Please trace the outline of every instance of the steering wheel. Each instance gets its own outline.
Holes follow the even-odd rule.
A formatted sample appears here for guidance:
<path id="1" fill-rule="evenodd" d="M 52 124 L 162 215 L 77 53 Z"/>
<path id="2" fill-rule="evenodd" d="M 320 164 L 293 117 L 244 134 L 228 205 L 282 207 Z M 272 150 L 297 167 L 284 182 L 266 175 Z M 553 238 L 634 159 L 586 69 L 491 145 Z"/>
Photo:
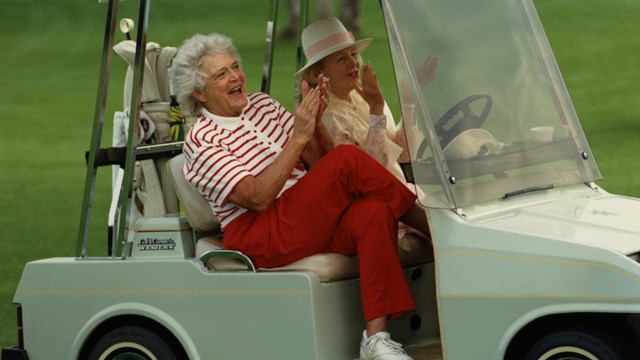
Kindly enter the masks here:
<path id="1" fill-rule="evenodd" d="M 435 123 L 434 127 L 438 136 L 441 137 L 440 144 L 443 149 L 459 134 L 466 130 L 476 128 L 480 128 L 488 116 L 492 106 L 492 97 L 486 93 L 478 93 L 469 96 L 460 101 L 452 107 Z M 470 104 L 483 99 L 485 100 L 485 104 L 480 116 L 475 115 L 471 109 Z M 424 155 L 428 142 L 426 137 L 422 142 L 418 149 L 418 154 Z M 453 120 L 453 117 L 461 111 L 463 116 L 457 120 Z"/>

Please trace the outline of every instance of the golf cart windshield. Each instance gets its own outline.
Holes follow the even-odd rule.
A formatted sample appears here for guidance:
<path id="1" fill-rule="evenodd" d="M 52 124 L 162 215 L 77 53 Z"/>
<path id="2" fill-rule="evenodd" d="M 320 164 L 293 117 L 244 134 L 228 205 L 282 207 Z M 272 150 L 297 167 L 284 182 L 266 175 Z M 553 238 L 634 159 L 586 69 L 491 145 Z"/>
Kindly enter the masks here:
<path id="1" fill-rule="evenodd" d="M 382 0 L 385 18 L 411 157 L 411 163 L 403 166 L 406 175 L 420 190 L 422 203 L 427 206 L 457 208 L 530 191 L 593 181 L 601 178 L 597 166 L 583 133 L 531 0 L 504 1 L 500 0 L 415 1 L 397 0 Z M 432 81 L 425 81 L 423 64 L 436 61 L 437 67 Z"/>

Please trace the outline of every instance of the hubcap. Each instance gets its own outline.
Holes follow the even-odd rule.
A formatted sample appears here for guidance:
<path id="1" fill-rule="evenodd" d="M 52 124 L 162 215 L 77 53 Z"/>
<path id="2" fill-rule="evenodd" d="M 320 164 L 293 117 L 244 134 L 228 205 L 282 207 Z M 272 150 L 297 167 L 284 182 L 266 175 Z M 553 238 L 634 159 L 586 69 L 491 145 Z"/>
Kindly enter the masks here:
<path id="1" fill-rule="evenodd" d="M 157 360 L 156 356 L 152 353 L 146 348 L 138 344 L 130 342 L 125 342 L 121 343 L 115 344 L 105 350 L 103 354 L 99 358 L 99 360 Z"/>
<path id="2" fill-rule="evenodd" d="M 571 346 L 565 346 L 561 347 L 555 348 L 547 352 L 540 356 L 539 360 L 600 360 L 591 353 L 583 349 Z"/>

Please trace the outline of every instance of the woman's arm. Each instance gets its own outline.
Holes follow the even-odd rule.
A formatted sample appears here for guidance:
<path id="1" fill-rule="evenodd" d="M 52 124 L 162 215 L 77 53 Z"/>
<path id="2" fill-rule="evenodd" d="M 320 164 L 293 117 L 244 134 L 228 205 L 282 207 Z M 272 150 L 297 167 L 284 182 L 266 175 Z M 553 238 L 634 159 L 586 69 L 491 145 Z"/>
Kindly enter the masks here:
<path id="1" fill-rule="evenodd" d="M 324 125 L 322 120 L 328 97 L 329 92 L 328 81 L 321 73 L 318 78 L 318 85 L 316 88 L 320 93 L 320 106 L 316 116 L 315 129 L 313 136 L 301 156 L 304 163 L 309 169 L 326 154 L 334 148 L 334 141 Z M 309 91 L 309 86 L 307 82 L 303 80 L 302 85 L 303 94 L 307 94 Z"/>
<path id="2" fill-rule="evenodd" d="M 409 135 L 413 138 L 412 145 L 415 148 L 418 144 L 414 143 L 418 141 L 416 138 L 422 138 L 416 124 L 415 113 L 415 108 L 408 83 L 402 82 L 401 100 L 403 109 L 403 116 L 396 128 L 396 132 L 391 137 L 394 143 L 398 144 L 403 149 L 402 153 L 398 159 L 398 162 L 409 162 L 411 156 L 409 152 L 408 139 Z M 416 70 L 415 73 L 422 89 L 429 84 L 435 77 L 437 72 L 437 68 L 439 64 L 439 57 L 429 54 L 427 57 Z M 405 127 L 410 129 L 411 134 L 407 134 Z M 407 119 L 404 115 L 408 115 Z M 416 156 L 416 154 L 411 155 Z"/>
<path id="3" fill-rule="evenodd" d="M 307 93 L 301 104 L 296 108 L 292 134 L 279 156 L 261 173 L 257 176 L 249 176 L 239 181 L 227 200 L 247 209 L 255 211 L 261 211 L 265 209 L 275 200 L 291 173 L 314 134 L 316 117 L 320 107 L 321 98 L 319 90 L 312 89 Z"/>
<path id="4" fill-rule="evenodd" d="M 321 121 L 316 123 L 316 128 L 312 138 L 303 152 L 301 157 L 307 168 L 313 167 L 323 156 L 334 148 L 334 142 L 331 136 L 322 122 Z"/>
<path id="5" fill-rule="evenodd" d="M 373 72 L 371 64 L 365 64 L 362 69 L 361 80 L 361 87 L 356 87 L 356 90 L 368 104 L 370 109 L 370 114 L 368 120 L 368 133 L 362 148 L 384 166 L 386 166 L 388 161 L 388 157 L 386 149 L 388 134 L 386 130 L 387 126 L 387 118 L 384 112 L 385 103 L 383 95 L 377 79 L 377 75 Z"/>
<path id="6" fill-rule="evenodd" d="M 366 152 L 374 158 L 381 164 L 386 167 L 388 160 L 387 146 L 388 136 L 386 128 L 386 123 L 387 119 L 385 115 L 369 115 L 369 125 L 367 135 L 364 144 L 361 145 L 364 151 Z"/>

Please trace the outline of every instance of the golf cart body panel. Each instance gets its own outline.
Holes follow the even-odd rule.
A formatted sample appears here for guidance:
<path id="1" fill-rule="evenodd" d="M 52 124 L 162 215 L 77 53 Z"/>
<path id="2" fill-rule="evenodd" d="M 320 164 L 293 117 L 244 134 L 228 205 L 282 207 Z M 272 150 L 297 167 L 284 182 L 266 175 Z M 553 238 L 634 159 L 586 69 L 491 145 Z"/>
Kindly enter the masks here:
<path id="1" fill-rule="evenodd" d="M 436 241 L 437 274 L 442 344 L 449 359 L 463 359 L 473 355 L 480 359 L 503 358 L 517 333 L 539 319 L 556 315 L 573 314 L 637 314 L 640 309 L 640 269 L 637 262 L 620 251 L 637 251 L 637 230 L 633 233 L 615 230 L 606 233 L 606 237 L 596 237 L 606 227 L 564 219 L 550 219 L 550 213 L 543 214 L 548 219 L 536 224 L 540 210 L 549 207 L 556 208 L 555 200 L 566 206 L 566 198 L 574 198 L 575 202 L 609 200 L 584 186 L 558 190 L 550 190 L 543 201 L 538 194 L 529 196 L 538 198 L 533 205 L 514 204 L 508 208 L 490 203 L 485 204 L 486 211 L 466 214 L 465 218 L 450 210 L 431 208 L 429 212 Z M 610 241 L 619 232 L 626 241 Z M 571 317 L 567 317 L 567 323 L 562 325 L 569 326 Z"/>
<path id="2" fill-rule="evenodd" d="M 424 346 L 435 346 L 442 359 L 521 360 L 540 344 L 541 339 L 564 329 L 598 335 L 609 332 L 619 338 L 613 344 L 621 355 L 640 348 L 640 226 L 640 200 L 609 194 L 592 183 L 601 177 L 531 1 L 506 2 L 495 0 L 423 1 L 381 0 L 411 162 L 402 165 L 407 179 L 413 184 L 429 218 L 433 241 L 433 260 L 408 264 L 405 269 L 418 309 L 391 323 L 390 332 L 418 359 L 424 358 Z M 100 86 L 95 119 L 77 257 L 46 259 L 27 263 L 14 298 L 21 311 L 22 347 L 3 350 L 2 360 L 12 360 L 17 352 L 32 359 L 84 359 L 117 330 L 126 335 L 130 326 L 150 330 L 175 351 L 175 358 L 204 359 L 356 359 L 363 324 L 358 276 L 324 281 L 313 271 L 270 271 L 252 268 L 248 258 L 214 249 L 212 255 L 244 260 L 233 271 L 220 271 L 195 254 L 203 234 L 182 216 L 136 217 L 132 212 L 133 166 L 152 155 L 174 157 L 181 143 L 136 148 L 134 126 L 130 126 L 124 156 L 113 235 L 108 258 L 87 257 L 86 223 L 90 221 L 93 187 L 100 154 L 100 133 L 106 93 Z M 139 120 L 144 62 L 149 0 L 141 0 L 136 56 L 132 69 L 131 125 Z M 109 1 L 102 75 L 108 78 L 118 0 Z M 274 0 L 267 29 L 264 82 L 268 89 L 277 4 Z M 436 77 L 426 85 L 422 84 L 421 65 L 430 56 L 439 59 Z M 135 332 L 114 347 L 138 341 Z M 301 1 L 303 15 L 309 1 Z"/>
<path id="3" fill-rule="evenodd" d="M 333 344 L 345 341 L 329 328 L 334 316 L 349 320 L 345 324 L 358 324 L 360 314 L 358 302 L 337 301 L 331 297 L 356 298 L 359 291 L 357 281 L 348 281 L 322 286 L 314 274 L 296 273 L 210 273 L 198 260 L 126 260 L 79 261 L 64 258 L 38 261 L 30 266 L 23 278 L 38 278 L 32 289 L 20 287 L 15 299 L 23 304 L 25 327 L 40 328 L 50 334 L 47 338 L 52 347 L 36 346 L 42 353 L 29 349 L 31 358 L 75 358 L 93 331 L 106 321 L 122 316 L 145 318 L 157 322 L 172 332 L 188 352 L 190 359 L 208 359 L 213 354 L 219 358 L 253 358 L 262 354 L 270 354 L 269 358 L 293 356 L 297 358 L 345 358 L 344 346 L 331 347 L 326 344 L 316 344 L 315 331 L 326 333 L 321 339 L 331 339 Z M 66 279 L 70 271 L 83 273 L 84 277 L 71 284 Z M 35 344 L 46 340 L 25 336 L 25 344 Z M 252 346 L 239 347 L 234 344 L 247 339 L 257 339 L 250 342 Z M 74 345 L 71 350 L 54 345 L 60 342 L 69 344 L 71 339 Z M 324 357 L 314 355 L 318 346 L 326 348 Z M 52 304 L 58 304 L 56 313 L 49 313 Z M 47 305 L 41 311 L 37 305 L 43 303 Z M 278 331 L 265 331 L 267 326 Z M 42 322 L 42 316 L 46 316 L 47 322 Z M 360 331 L 353 329 L 354 337 Z"/>
<path id="4" fill-rule="evenodd" d="M 357 356 L 357 345 L 362 327 L 362 318 L 358 279 L 322 283 L 316 274 L 307 272 L 212 272 L 196 259 L 171 260 L 150 258 L 143 260 L 79 260 L 68 258 L 47 259 L 33 262 L 26 268 L 15 298 L 22 306 L 24 328 L 39 330 L 25 333 L 24 341 L 32 359 L 43 358 L 77 359 L 99 328 L 123 321 L 139 323 L 144 319 L 168 329 L 186 351 L 190 359 L 207 359 L 212 357 L 224 359 L 266 358 L 335 359 L 351 359 Z M 409 316 L 393 324 L 394 334 L 408 342 L 423 337 L 430 328 L 433 337 L 438 329 L 437 321 L 432 321 L 416 333 L 410 332 Z M 421 287 L 433 277 L 433 266 L 419 267 L 426 275 L 415 283 Z M 423 308 L 425 318 L 430 317 L 436 306 L 434 302 Z M 73 282 L 68 281 L 70 273 L 83 275 L 73 277 Z M 434 298 L 433 291 L 421 294 Z M 252 346 L 238 346 L 239 341 L 244 344 Z M 421 299 L 424 304 L 430 299 Z M 48 334 L 45 340 L 41 334 Z"/>
<path id="5" fill-rule="evenodd" d="M 635 216 L 640 212 L 640 200 L 612 195 L 601 190 L 596 194 L 589 190 L 578 187 L 583 193 L 572 194 L 568 191 L 562 192 L 563 198 L 550 199 L 525 208 L 514 209 L 512 213 L 503 214 L 498 218 L 477 219 L 477 223 L 490 228 L 529 234 L 536 236 L 553 238 L 567 242 L 608 249 L 622 254 L 629 255 L 640 251 L 640 245 L 637 240 L 640 235 Z"/>

